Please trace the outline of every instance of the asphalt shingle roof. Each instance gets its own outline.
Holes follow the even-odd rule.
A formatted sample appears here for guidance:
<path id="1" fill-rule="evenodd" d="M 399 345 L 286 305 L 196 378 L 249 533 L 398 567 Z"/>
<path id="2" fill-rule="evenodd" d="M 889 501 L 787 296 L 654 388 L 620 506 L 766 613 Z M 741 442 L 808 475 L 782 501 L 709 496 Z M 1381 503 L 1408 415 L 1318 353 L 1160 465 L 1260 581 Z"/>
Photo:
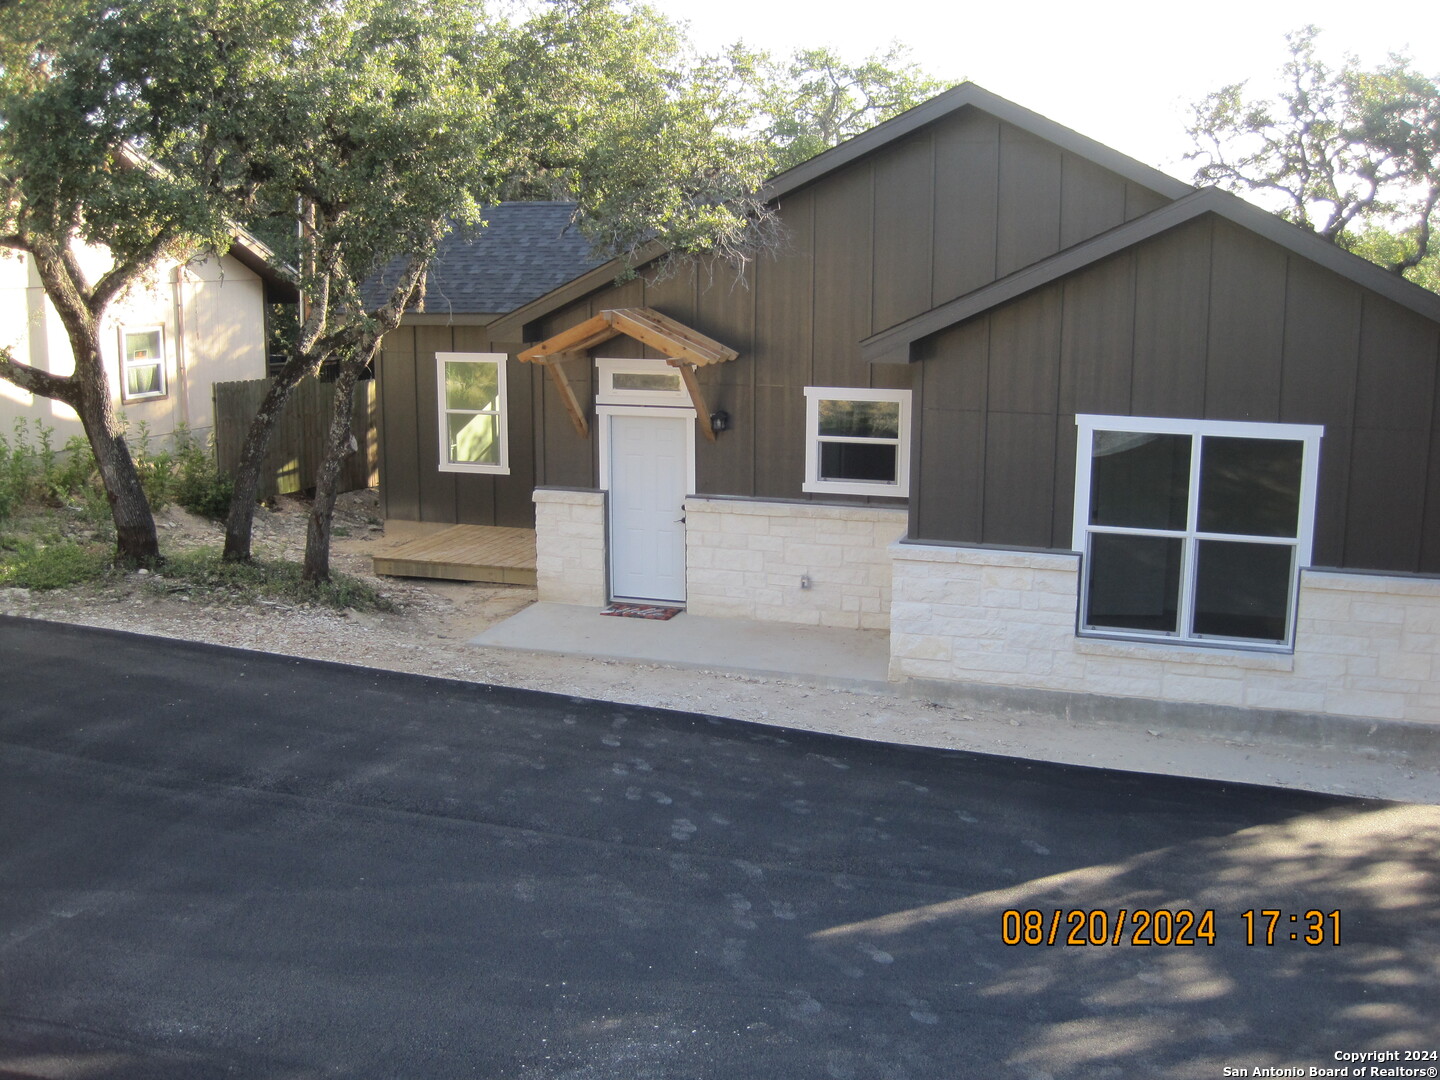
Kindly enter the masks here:
<path id="1" fill-rule="evenodd" d="M 477 230 L 458 231 L 445 238 L 428 274 L 425 311 L 432 314 L 502 314 L 534 300 L 605 261 L 592 253 L 589 244 L 570 223 L 575 204 L 564 202 L 510 202 L 485 208 L 482 217 L 489 225 Z M 382 304 L 402 265 L 399 259 L 365 284 L 364 297 L 367 307 Z"/>

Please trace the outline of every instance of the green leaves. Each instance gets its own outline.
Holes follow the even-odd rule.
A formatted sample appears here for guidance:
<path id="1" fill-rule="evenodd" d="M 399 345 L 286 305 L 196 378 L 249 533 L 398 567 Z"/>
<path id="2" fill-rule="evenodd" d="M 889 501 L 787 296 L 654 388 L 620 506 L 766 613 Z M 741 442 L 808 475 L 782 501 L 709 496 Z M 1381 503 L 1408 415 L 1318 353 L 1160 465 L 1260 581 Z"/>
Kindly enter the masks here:
<path id="1" fill-rule="evenodd" d="M 766 242 L 769 213 L 757 195 L 771 167 L 765 148 L 741 131 L 748 117 L 737 94 L 730 65 L 724 60 L 694 55 L 674 25 L 650 9 L 625 7 L 607 0 L 557 0 L 503 33 L 504 64 L 496 98 L 503 131 L 497 161 L 505 195 L 567 199 L 579 202 L 578 225 L 600 250 L 634 257 L 651 240 L 681 253 L 713 253 L 740 263 Z"/>
<path id="2" fill-rule="evenodd" d="M 908 49 L 894 42 L 884 51 L 875 53 L 855 64 L 824 48 L 795 51 L 787 60 L 779 63 L 760 53 L 748 57 L 758 81 L 758 105 L 764 119 L 760 137 L 772 147 L 776 171 L 792 167 L 934 96 L 954 84 L 934 79 L 906 58 Z"/>

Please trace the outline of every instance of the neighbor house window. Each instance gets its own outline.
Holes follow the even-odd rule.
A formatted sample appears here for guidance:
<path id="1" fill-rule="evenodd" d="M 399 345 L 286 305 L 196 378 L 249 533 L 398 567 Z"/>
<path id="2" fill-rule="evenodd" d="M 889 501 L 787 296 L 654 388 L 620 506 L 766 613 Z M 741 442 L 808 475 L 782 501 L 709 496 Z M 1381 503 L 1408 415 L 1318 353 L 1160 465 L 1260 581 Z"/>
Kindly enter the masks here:
<path id="1" fill-rule="evenodd" d="M 1321 427 L 1313 426 L 1080 415 L 1073 544 L 1083 554 L 1079 625 L 1081 633 L 1276 648 L 1292 646 L 1298 572 L 1310 562 Z"/>
<path id="2" fill-rule="evenodd" d="M 120 329 L 122 399 L 127 402 L 164 397 L 167 393 L 163 327 L 126 328 Z"/>
<path id="3" fill-rule="evenodd" d="M 506 355 L 500 354 L 436 353 L 439 414 L 439 467 L 442 471 L 461 472 L 508 473 L 506 402 Z"/>
<path id="4" fill-rule="evenodd" d="M 807 402 L 806 423 L 806 473 L 803 490 L 808 492 L 902 497 L 908 494 L 910 391 L 820 387 L 805 388 Z"/>

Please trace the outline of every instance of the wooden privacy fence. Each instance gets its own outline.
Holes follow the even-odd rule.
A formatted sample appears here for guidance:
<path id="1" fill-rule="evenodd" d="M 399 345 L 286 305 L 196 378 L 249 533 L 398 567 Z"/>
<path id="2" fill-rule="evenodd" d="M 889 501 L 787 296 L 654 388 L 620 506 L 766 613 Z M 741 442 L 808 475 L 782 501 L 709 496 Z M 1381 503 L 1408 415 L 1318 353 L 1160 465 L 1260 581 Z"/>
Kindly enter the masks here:
<path id="1" fill-rule="evenodd" d="M 278 494 L 291 494 L 312 489 L 323 454 L 335 393 L 334 384 L 310 378 L 294 389 L 277 425 L 262 469 L 257 498 L 263 500 Z M 269 386 L 267 379 L 215 384 L 213 397 L 218 468 L 229 475 L 234 473 L 249 426 Z M 377 400 L 374 381 L 357 382 L 354 395 L 353 433 L 359 449 L 349 457 L 339 476 L 338 491 L 343 492 L 375 486 L 378 482 Z"/>

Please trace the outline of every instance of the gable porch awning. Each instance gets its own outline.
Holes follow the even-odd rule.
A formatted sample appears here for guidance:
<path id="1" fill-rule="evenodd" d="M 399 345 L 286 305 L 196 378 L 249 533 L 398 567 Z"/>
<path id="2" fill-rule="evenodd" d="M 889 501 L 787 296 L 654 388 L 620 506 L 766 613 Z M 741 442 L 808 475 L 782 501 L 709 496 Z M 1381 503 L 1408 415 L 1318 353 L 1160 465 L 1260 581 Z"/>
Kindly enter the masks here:
<path id="1" fill-rule="evenodd" d="M 697 412 L 697 424 L 711 442 L 717 438 L 709 422 L 709 413 L 695 375 L 695 368 L 733 360 L 739 355 L 736 351 L 653 309 L 637 307 L 607 309 L 573 327 L 519 353 L 517 359 L 522 362 L 542 364 L 546 367 L 579 434 L 583 437 L 589 436 L 588 421 L 560 364 L 568 360 L 586 357 L 588 350 L 617 336 L 627 335 L 665 355 L 668 364 L 678 370 Z"/>

